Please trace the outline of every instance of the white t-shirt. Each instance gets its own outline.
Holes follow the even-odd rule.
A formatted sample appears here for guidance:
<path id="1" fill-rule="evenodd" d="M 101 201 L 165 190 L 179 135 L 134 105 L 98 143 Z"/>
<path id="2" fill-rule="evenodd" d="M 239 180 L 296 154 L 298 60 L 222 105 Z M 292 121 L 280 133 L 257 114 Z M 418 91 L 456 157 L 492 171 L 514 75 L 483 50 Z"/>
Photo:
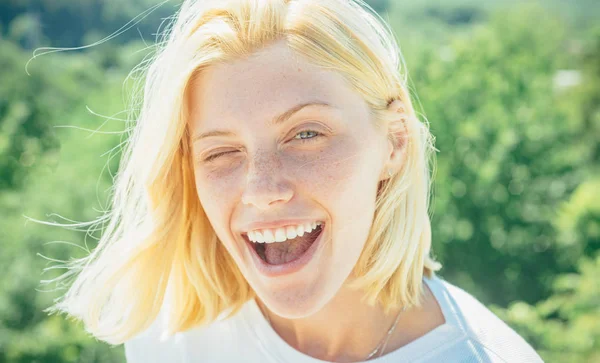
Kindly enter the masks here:
<path id="1" fill-rule="evenodd" d="M 530 345 L 512 329 L 468 293 L 436 276 L 432 278 L 423 277 L 437 300 L 445 318 L 445 323 L 399 349 L 367 362 L 374 363 L 392 363 L 409 362 L 430 363 L 447 362 L 476 363 L 496 363 L 543 362 Z M 302 363 L 325 363 L 325 361 L 313 358 L 293 348 L 274 331 L 265 318 L 254 300 L 250 300 L 240 311 L 230 318 L 218 320 L 209 325 L 198 327 L 165 339 L 161 339 L 163 319 L 159 318 L 150 328 L 125 344 L 125 350 L 128 363 L 156 363 L 160 362 L 179 363 L 214 362 L 274 363 L 279 362 Z"/>

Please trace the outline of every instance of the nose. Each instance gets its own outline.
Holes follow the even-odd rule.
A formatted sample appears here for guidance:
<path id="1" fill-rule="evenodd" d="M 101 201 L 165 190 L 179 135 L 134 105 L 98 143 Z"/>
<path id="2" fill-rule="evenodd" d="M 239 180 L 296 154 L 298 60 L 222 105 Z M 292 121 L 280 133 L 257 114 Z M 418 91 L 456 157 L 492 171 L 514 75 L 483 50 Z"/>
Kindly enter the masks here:
<path id="1" fill-rule="evenodd" d="M 268 158 L 271 160 L 257 160 L 249 166 L 246 185 L 242 197 L 242 203 L 246 205 L 252 205 L 259 209 L 264 210 L 279 204 L 283 204 L 289 201 L 292 197 L 294 193 L 289 183 L 283 177 L 281 164 L 272 158 Z"/>

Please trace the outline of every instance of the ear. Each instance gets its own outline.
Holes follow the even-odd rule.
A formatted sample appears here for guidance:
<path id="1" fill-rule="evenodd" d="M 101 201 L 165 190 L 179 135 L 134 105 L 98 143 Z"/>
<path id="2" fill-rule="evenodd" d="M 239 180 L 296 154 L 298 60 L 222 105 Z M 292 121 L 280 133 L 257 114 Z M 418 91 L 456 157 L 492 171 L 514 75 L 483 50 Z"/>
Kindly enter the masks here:
<path id="1" fill-rule="evenodd" d="M 406 123 L 406 109 L 404 104 L 400 99 L 396 99 L 388 104 L 388 110 L 393 116 L 387 127 L 388 143 L 388 148 L 386 154 L 386 159 L 380 180 L 384 180 L 390 178 L 389 172 L 393 176 L 401 167 L 405 161 L 406 155 L 406 148 L 408 140 L 408 131 Z"/>

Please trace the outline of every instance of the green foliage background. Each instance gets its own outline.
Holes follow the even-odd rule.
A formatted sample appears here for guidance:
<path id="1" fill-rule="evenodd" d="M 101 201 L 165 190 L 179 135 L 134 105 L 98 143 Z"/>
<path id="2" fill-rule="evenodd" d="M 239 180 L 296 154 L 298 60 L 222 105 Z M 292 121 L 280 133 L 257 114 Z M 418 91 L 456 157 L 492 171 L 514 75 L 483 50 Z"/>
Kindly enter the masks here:
<path id="1" fill-rule="evenodd" d="M 517 331 L 549 362 L 600 362 L 600 350 L 600 170 L 600 27 L 593 22 L 600 16 L 600 3 L 594 0 L 484 1 L 467 0 L 423 1 L 372 0 L 372 4 L 392 26 L 402 47 L 418 108 L 436 136 L 437 157 L 432 215 L 434 253 L 445 266 L 439 275 L 471 292 Z M 172 14 L 179 3 L 170 1 L 115 39 L 92 48 L 49 54 L 35 59 L 24 69 L 35 48 L 47 46 L 78 47 L 105 37 L 158 2 L 151 0 L 120 1 L 112 0 L 9 0 L 0 2 L 0 234 L 0 263 L 4 271 L 0 276 L 0 362 L 124 362 L 122 347 L 110 347 L 89 337 L 80 324 L 43 312 L 65 289 L 64 285 L 49 291 L 39 282 L 59 275 L 52 260 L 66 260 L 86 254 L 94 245 L 100 231 L 85 233 L 74 228 L 55 228 L 28 221 L 24 216 L 45 221 L 65 222 L 89 221 L 107 207 L 111 178 L 118 170 L 118 144 L 122 141 L 124 100 L 131 83 L 126 74 L 147 54 L 162 19 Z"/>

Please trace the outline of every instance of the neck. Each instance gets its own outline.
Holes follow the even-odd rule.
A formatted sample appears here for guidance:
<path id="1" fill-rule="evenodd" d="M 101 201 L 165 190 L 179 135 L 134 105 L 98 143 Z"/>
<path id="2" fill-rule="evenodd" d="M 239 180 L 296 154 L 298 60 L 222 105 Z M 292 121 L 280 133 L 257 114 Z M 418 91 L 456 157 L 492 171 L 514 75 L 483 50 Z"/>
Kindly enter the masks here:
<path id="1" fill-rule="evenodd" d="M 318 312 L 310 316 L 297 319 L 288 319 L 282 318 L 270 312 L 262 302 L 257 298 L 257 302 L 275 330 L 288 344 L 304 354 L 323 360 L 341 362 L 351 362 L 362 361 L 386 338 L 388 331 L 399 317 L 398 324 L 394 333 L 401 329 L 400 325 L 405 317 L 399 314 L 407 314 L 410 310 L 401 313 L 401 308 L 393 310 L 386 315 L 380 305 L 372 306 L 361 302 L 362 292 L 342 287 L 338 293 Z M 383 351 L 375 353 L 372 359 L 394 348 L 394 344 L 387 344 L 387 348 Z M 396 334 L 392 334 L 391 338 Z"/>

